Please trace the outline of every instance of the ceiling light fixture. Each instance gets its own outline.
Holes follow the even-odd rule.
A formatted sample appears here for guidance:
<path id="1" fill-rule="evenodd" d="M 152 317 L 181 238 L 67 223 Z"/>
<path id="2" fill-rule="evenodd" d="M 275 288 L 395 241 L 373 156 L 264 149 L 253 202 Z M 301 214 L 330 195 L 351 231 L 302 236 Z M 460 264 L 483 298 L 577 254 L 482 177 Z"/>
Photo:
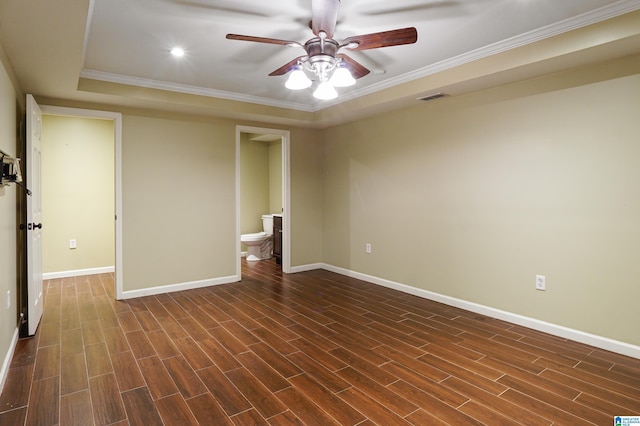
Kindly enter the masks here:
<path id="1" fill-rule="evenodd" d="M 173 47 L 170 51 L 171 55 L 178 58 L 181 57 L 183 57 L 185 54 L 185 50 L 180 47 Z"/>
<path id="2" fill-rule="evenodd" d="M 327 39 L 326 33 L 320 31 L 319 37 L 309 40 L 304 47 L 309 55 L 298 58 L 297 63 L 293 68 L 285 85 L 290 90 L 300 90 L 310 87 L 315 79 L 319 83 L 313 94 L 315 98 L 323 100 L 335 99 L 338 95 L 334 87 L 346 87 L 354 85 L 356 81 L 341 57 L 336 54 L 340 46 L 333 39 Z M 307 75 L 312 74 L 312 79 Z"/>

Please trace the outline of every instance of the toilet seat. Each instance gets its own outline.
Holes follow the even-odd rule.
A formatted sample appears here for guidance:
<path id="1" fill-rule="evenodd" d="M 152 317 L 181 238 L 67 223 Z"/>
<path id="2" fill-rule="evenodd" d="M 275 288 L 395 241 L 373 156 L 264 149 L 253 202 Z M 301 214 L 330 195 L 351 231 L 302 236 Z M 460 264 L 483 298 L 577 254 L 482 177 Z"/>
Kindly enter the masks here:
<path id="1" fill-rule="evenodd" d="M 266 239 L 271 237 L 271 235 L 264 232 L 257 232 L 259 233 L 242 234 L 241 237 L 241 242 L 258 242 Z"/>

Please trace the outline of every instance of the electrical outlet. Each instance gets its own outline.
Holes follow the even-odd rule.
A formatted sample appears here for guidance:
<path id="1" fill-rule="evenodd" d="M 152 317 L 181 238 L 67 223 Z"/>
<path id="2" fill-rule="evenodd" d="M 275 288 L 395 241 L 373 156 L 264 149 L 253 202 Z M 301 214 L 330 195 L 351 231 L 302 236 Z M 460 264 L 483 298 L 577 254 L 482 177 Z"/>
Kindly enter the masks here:
<path id="1" fill-rule="evenodd" d="M 77 247 L 77 243 L 76 239 L 70 239 L 69 242 L 69 248 L 72 249 L 76 249 Z"/>
<path id="2" fill-rule="evenodd" d="M 7 292 L 6 305 L 6 309 L 10 309 L 11 305 L 11 292 L 9 289 Z"/>
<path id="3" fill-rule="evenodd" d="M 370 254 L 371 252 L 372 254 L 372 245 L 370 243 L 366 243 L 365 249 L 366 253 Z"/>
<path id="4" fill-rule="evenodd" d="M 545 276 L 540 275 L 536 275 L 536 289 L 538 290 L 545 291 L 546 289 L 546 281 Z"/>

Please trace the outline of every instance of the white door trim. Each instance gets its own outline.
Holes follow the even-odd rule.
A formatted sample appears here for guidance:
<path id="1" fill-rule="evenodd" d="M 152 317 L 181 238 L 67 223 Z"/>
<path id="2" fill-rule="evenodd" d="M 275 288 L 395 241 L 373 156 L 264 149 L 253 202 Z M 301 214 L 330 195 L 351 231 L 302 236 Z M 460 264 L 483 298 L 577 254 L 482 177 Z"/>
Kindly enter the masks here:
<path id="1" fill-rule="evenodd" d="M 239 278 L 241 275 L 240 208 L 240 145 L 242 133 L 257 133 L 279 135 L 282 139 L 282 178 L 283 206 L 284 210 L 283 219 L 283 242 L 282 271 L 285 273 L 291 273 L 291 211 L 290 188 L 290 131 L 286 130 L 238 125 L 236 127 L 236 172 L 235 176 L 236 184 L 236 204 L 235 208 L 236 212 L 236 273 Z"/>
<path id="2" fill-rule="evenodd" d="M 118 300 L 122 299 L 123 289 L 123 273 L 122 224 L 123 223 L 122 210 L 122 113 L 115 112 L 64 107 L 57 106 L 41 105 L 42 114 L 113 120 L 114 124 L 114 154 L 115 168 L 114 172 L 115 184 L 115 259 L 115 298 Z"/>

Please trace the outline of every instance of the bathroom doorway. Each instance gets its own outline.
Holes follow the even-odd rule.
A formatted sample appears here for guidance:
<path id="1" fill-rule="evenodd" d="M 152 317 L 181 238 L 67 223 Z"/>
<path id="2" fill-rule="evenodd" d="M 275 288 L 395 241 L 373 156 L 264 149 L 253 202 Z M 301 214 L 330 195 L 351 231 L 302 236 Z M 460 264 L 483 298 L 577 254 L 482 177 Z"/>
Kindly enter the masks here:
<path id="1" fill-rule="evenodd" d="M 282 213 L 283 228 L 282 233 L 282 271 L 289 274 L 291 267 L 290 242 L 290 201 L 289 158 L 290 132 L 284 130 L 244 126 L 237 126 L 236 131 L 236 214 L 237 274 L 241 277 L 241 265 L 242 245 L 240 241 L 241 234 L 262 231 L 261 215 L 268 213 Z M 258 182 L 254 188 L 247 188 L 246 184 L 249 179 Z M 245 180 L 244 190 L 242 183 L 243 176 Z M 256 171 L 248 170 L 255 167 Z"/>

